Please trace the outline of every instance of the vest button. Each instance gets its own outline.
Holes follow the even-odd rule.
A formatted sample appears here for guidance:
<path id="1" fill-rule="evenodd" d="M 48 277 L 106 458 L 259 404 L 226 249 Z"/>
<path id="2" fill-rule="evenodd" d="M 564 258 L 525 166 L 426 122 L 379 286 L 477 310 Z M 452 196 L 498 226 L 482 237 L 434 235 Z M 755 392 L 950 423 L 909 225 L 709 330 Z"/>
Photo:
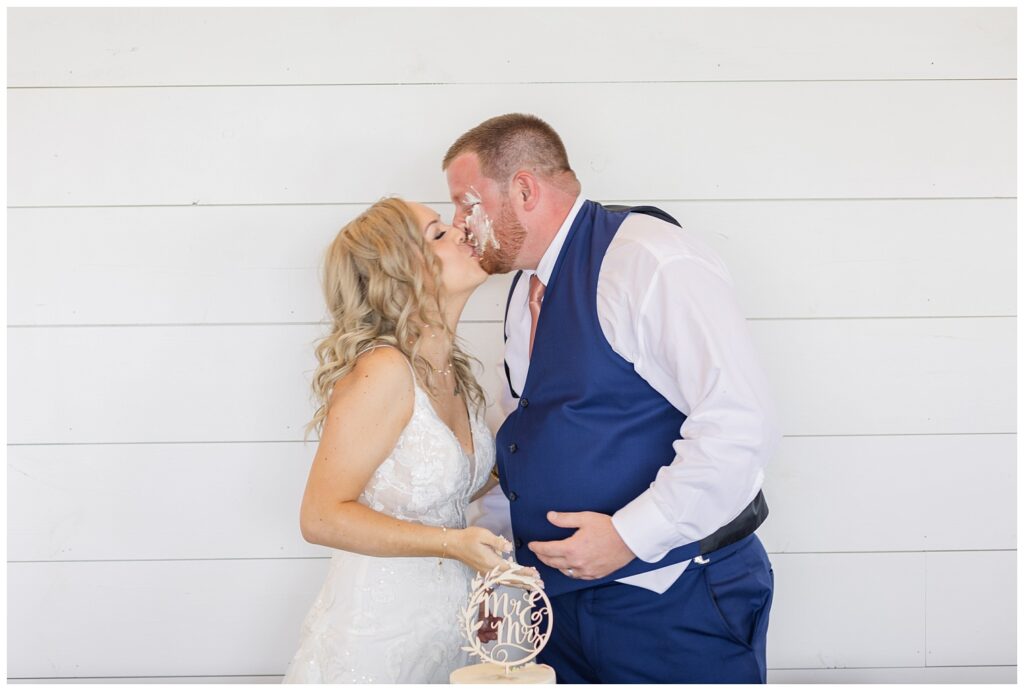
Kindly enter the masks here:
<path id="1" fill-rule="evenodd" d="M 509 444 L 508 448 L 509 452 L 515 454 L 518 449 L 518 448 L 517 444 L 513 442 Z"/>
<path id="2" fill-rule="evenodd" d="M 522 548 L 523 544 L 522 540 L 518 538 L 517 537 L 514 541 L 514 543 L 516 548 Z"/>
<path id="3" fill-rule="evenodd" d="M 524 408 L 528 407 L 529 403 L 528 399 L 524 398 L 520 398 L 520 406 Z"/>
<path id="4" fill-rule="evenodd" d="M 512 491 L 514 492 L 510 492 L 508 499 L 513 502 L 517 500 L 518 496 L 516 492 Z"/>

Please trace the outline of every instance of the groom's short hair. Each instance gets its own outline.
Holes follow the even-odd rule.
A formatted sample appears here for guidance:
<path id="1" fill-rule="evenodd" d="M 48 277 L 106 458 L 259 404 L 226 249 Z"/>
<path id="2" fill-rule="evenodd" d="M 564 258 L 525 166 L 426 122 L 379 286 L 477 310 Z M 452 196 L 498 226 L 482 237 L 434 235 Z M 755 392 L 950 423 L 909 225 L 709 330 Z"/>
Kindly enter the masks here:
<path id="1" fill-rule="evenodd" d="M 465 153 L 475 153 L 479 159 L 482 173 L 489 178 L 504 183 L 518 170 L 527 169 L 551 179 L 563 173 L 570 173 L 575 181 L 575 174 L 570 167 L 566 151 L 561 139 L 555 130 L 540 118 L 529 114 L 511 113 L 490 118 L 461 135 L 449 148 L 443 160 L 442 170 L 446 170 L 455 158 Z"/>

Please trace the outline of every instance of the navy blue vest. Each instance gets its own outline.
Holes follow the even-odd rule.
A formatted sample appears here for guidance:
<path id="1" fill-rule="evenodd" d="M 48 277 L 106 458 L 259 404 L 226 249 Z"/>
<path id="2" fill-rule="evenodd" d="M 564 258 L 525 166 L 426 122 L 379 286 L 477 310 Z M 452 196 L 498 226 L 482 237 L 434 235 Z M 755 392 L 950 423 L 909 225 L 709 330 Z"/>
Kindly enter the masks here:
<path id="1" fill-rule="evenodd" d="M 502 489 L 509 500 L 518 563 L 538 567 L 550 597 L 678 563 L 701 554 L 699 542 L 676 548 L 655 564 L 637 559 L 601 580 L 574 580 L 543 564 L 527 546 L 530 541 L 562 540 L 576 531 L 552 526 L 545 517 L 548 510 L 567 512 L 592 511 L 611 515 L 649 488 L 660 468 L 674 461 L 673 442 L 677 440 L 685 417 L 633 370 L 633 365 L 614 352 L 605 338 L 598 319 L 596 301 L 599 272 L 608 247 L 629 211 L 611 211 L 592 201 L 584 202 L 568 233 L 546 288 L 527 378 L 516 410 L 507 418 L 497 434 L 497 457 Z M 647 210 L 673 222 L 663 211 Z"/>

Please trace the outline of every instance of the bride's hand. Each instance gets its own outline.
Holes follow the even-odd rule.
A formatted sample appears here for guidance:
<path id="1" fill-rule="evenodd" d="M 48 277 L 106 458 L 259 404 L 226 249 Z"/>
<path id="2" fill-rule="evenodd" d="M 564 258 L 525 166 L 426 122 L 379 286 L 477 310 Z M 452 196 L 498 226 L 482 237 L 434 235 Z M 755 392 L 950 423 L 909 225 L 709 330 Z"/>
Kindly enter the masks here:
<path id="1" fill-rule="evenodd" d="M 504 562 L 503 555 L 511 551 L 511 543 L 504 538 L 495 534 L 483 527 L 472 526 L 456 532 L 451 555 L 478 572 L 485 573 Z"/>

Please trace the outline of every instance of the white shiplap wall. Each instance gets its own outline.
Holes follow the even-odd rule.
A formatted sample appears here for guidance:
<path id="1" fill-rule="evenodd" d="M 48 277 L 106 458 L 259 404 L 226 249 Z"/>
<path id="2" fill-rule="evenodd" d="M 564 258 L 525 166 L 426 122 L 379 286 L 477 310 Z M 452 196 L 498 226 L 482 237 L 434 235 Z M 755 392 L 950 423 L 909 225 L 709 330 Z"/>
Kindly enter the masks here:
<path id="1" fill-rule="evenodd" d="M 514 110 L 540 113 L 561 132 L 589 197 L 604 201 L 655 201 L 714 246 L 728 263 L 783 413 L 786 437 L 766 483 L 773 516 L 761 531 L 778 575 L 769 646 L 771 682 L 988 682 L 1016 680 L 1015 249 L 1015 11 L 1011 9 L 304 10 L 120 9 L 10 9 L 8 17 L 9 210 L 8 677 L 22 680 L 277 681 L 293 651 L 302 617 L 325 573 L 324 551 L 300 540 L 296 512 L 313 448 L 299 440 L 309 413 L 308 378 L 323 311 L 315 277 L 321 251 L 344 222 L 387 192 L 432 202 L 449 214 L 439 160 L 454 136 L 488 116 Z M 485 364 L 492 398 L 499 392 L 500 314 L 507 277 L 495 277 L 473 298 L 460 331 Z"/>

